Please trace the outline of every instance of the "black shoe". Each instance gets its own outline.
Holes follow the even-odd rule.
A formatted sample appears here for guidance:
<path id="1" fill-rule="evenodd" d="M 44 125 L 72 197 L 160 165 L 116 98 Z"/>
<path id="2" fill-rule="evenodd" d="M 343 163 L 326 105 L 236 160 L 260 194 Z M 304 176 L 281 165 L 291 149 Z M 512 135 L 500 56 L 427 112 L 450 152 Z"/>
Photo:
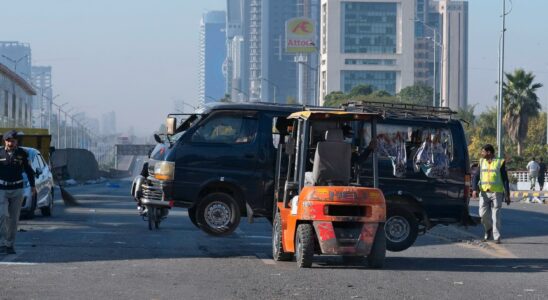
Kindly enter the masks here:
<path id="1" fill-rule="evenodd" d="M 483 237 L 482 242 L 485 242 L 489 240 L 490 239 L 492 239 L 492 230 L 488 230 L 484 235 L 484 239 Z"/>
<path id="2" fill-rule="evenodd" d="M 499 239 L 495 239 L 494 242 L 496 244 L 501 244 L 501 242 L 500 237 Z"/>
<path id="3" fill-rule="evenodd" d="M 15 247 L 6 247 L 6 253 L 9 254 L 16 254 L 16 252 L 14 248 Z"/>

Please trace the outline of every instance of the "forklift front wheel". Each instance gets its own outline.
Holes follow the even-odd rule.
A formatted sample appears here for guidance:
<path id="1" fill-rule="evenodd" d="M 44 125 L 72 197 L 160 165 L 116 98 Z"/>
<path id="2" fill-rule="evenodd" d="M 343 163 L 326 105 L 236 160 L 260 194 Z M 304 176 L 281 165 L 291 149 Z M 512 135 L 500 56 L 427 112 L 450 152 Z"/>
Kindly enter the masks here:
<path id="1" fill-rule="evenodd" d="M 233 197 L 225 193 L 218 192 L 209 194 L 202 198 L 197 206 L 196 215 L 196 220 L 202 230 L 210 235 L 221 236 L 230 234 L 238 227 L 240 220 L 240 207 Z"/>
<path id="2" fill-rule="evenodd" d="M 313 225 L 304 223 L 299 225 L 298 225 L 296 237 L 295 250 L 295 255 L 298 266 L 302 268 L 307 268 L 311 267 L 314 253 L 314 234 Z"/>
<path id="3" fill-rule="evenodd" d="M 272 245 L 272 249 L 273 259 L 276 261 L 288 261 L 292 260 L 293 256 L 292 254 L 283 251 L 282 238 L 282 233 L 281 218 L 279 213 L 276 213 L 274 220 L 273 226 Z"/>

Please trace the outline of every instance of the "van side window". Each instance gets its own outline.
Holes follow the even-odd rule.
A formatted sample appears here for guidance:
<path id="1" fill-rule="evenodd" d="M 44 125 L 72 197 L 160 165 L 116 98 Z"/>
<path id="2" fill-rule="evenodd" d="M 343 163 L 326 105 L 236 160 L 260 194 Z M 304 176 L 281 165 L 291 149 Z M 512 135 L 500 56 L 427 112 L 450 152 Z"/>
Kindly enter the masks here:
<path id="1" fill-rule="evenodd" d="M 377 129 L 377 151 L 379 158 L 390 159 L 392 162 L 394 170 L 393 175 L 396 177 L 403 177 L 411 170 L 407 170 L 407 161 L 411 162 L 413 167 L 414 172 L 423 172 L 427 177 L 438 178 L 447 176 L 449 164 L 453 159 L 453 141 L 450 129 L 445 128 L 384 124 L 378 124 Z M 371 138 L 370 124 L 364 124 L 364 140 L 366 145 L 370 142 Z"/>
<path id="2" fill-rule="evenodd" d="M 256 139 L 258 120 L 254 118 L 245 117 L 242 115 L 219 115 L 217 116 L 213 116 L 198 128 L 191 138 L 191 142 L 213 143 L 240 144 L 251 143 Z"/>

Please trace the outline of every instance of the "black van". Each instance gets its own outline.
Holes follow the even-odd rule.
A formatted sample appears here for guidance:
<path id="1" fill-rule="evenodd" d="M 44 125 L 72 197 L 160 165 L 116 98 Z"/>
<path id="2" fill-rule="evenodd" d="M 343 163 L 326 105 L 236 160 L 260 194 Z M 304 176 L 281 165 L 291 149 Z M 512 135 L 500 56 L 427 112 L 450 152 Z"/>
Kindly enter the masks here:
<path id="1" fill-rule="evenodd" d="M 179 133 L 176 140 L 163 161 L 156 161 L 150 164 L 148 185 L 143 189 L 156 190 L 161 189 L 164 193 L 156 195 L 163 201 L 173 201 L 173 206 L 188 207 L 189 217 L 194 224 L 209 234 L 218 235 L 228 234 L 237 228 L 241 216 L 272 218 L 274 173 L 276 155 L 277 135 L 274 125 L 277 118 L 285 118 L 292 112 L 300 110 L 303 106 L 254 103 L 217 103 L 207 106 L 190 117 L 174 130 Z M 173 119 L 168 119 L 168 123 L 173 123 Z"/>
<path id="2" fill-rule="evenodd" d="M 302 106 L 281 105 L 258 103 L 217 103 L 206 107 L 190 117 L 175 130 L 175 126 L 168 126 L 178 134 L 165 159 L 151 163 L 149 181 L 142 189 L 159 190 L 163 193 L 149 193 L 164 201 L 173 201 L 174 206 L 187 207 L 190 219 L 197 226 L 209 234 L 218 235 L 229 234 L 238 226 L 241 216 L 272 218 L 274 186 L 274 170 L 279 136 L 275 125 L 278 118 L 285 118 L 292 112 L 303 110 Z M 451 118 L 452 112 L 443 108 L 377 103 L 347 105 L 343 109 L 382 112 L 385 117 L 377 127 L 377 148 L 379 159 L 380 187 L 384 192 L 388 207 L 386 228 L 387 248 L 392 251 L 405 250 L 413 244 L 419 234 L 438 224 L 474 224 L 468 215 L 469 187 L 469 161 L 464 131 L 460 122 Z M 371 137 L 367 127 L 355 128 L 357 124 L 350 124 L 345 137 L 356 146 L 369 144 Z M 371 158 L 361 163 L 358 169 L 361 185 L 372 187 Z"/>

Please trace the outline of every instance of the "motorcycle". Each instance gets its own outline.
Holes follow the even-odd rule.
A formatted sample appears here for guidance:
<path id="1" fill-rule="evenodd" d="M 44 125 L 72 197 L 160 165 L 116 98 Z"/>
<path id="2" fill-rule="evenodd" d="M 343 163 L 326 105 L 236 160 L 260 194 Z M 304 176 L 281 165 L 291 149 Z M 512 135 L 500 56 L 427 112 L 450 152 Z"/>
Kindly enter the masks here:
<path id="1" fill-rule="evenodd" d="M 151 162 L 150 158 L 159 155 L 164 155 L 166 148 L 166 146 L 158 135 L 156 133 L 154 137 L 158 144 L 154 148 L 149 155 L 149 161 L 144 163 L 140 174 L 134 178 L 132 185 L 131 193 L 137 204 L 137 209 L 139 214 L 143 219 L 143 220 L 148 222 L 148 226 L 149 230 L 158 229 L 161 222 L 166 219 L 171 208 L 171 203 L 162 200 L 162 196 L 161 187 L 154 186 L 148 179 L 149 174 L 148 169 Z"/>

